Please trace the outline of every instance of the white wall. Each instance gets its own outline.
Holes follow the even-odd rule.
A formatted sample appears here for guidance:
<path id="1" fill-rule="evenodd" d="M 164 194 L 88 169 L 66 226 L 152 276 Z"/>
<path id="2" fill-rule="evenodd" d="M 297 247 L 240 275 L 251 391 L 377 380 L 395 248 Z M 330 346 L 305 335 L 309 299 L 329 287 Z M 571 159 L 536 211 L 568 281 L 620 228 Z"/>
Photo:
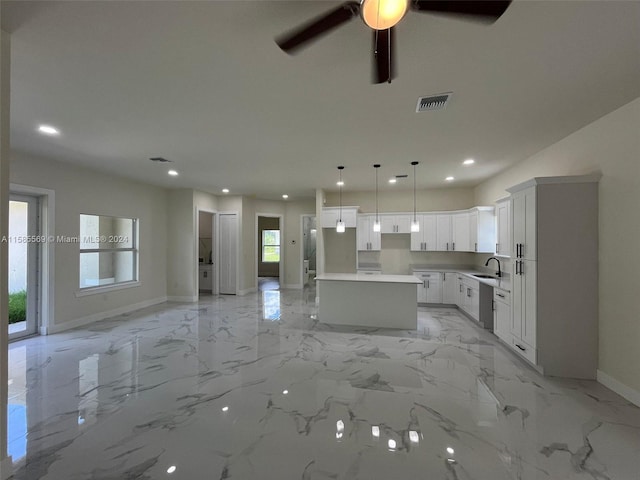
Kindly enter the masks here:
<path id="1" fill-rule="evenodd" d="M 9 152 L 10 148 L 9 141 L 10 132 L 9 125 L 9 115 L 10 97 L 9 93 L 10 73 L 10 35 L 2 31 L 0 35 L 0 238 L 8 235 L 9 191 Z M 8 290 L 8 244 L 0 242 L 0 479 L 7 478 L 11 472 L 11 461 L 7 456 L 7 429 L 8 373 L 8 298 L 6 294 Z"/>
<path id="2" fill-rule="evenodd" d="M 58 243 L 54 244 L 55 256 L 55 293 L 53 319 L 50 327 L 54 331 L 70 323 L 74 325 L 101 314 L 130 306 L 162 301 L 166 298 L 167 246 L 167 192 L 163 189 L 82 168 L 74 165 L 11 152 L 10 181 L 14 183 L 55 190 L 55 235 L 75 237 L 79 235 L 80 213 L 139 218 L 139 286 L 100 294 L 77 297 L 79 282 L 79 245 L 75 243 Z"/>
<path id="3" fill-rule="evenodd" d="M 183 301 L 197 301 L 197 277 L 196 270 L 198 266 L 195 243 L 195 218 L 193 189 L 175 189 L 169 191 L 167 211 L 168 216 L 166 235 L 168 239 L 167 246 L 166 272 L 167 278 L 167 295 L 170 300 Z"/>
<path id="4" fill-rule="evenodd" d="M 636 244 L 640 236 L 640 215 L 638 211 L 640 204 L 640 98 L 598 120 L 477 187 L 475 191 L 475 202 L 486 204 L 506 195 L 506 188 L 536 176 L 576 175 L 600 171 L 603 175 L 599 188 L 599 366 L 599 370 L 615 381 L 635 391 L 640 400 L 640 305 L 636 299 L 640 288 L 640 255 Z"/>

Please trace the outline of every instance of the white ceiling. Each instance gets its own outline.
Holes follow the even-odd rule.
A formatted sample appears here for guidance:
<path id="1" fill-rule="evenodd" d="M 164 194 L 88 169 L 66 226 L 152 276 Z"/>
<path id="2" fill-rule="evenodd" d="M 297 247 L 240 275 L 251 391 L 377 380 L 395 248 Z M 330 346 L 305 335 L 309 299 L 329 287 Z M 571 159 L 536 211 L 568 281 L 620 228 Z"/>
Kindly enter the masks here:
<path id="1" fill-rule="evenodd" d="M 412 12 L 397 27 L 398 78 L 391 84 L 370 85 L 371 34 L 358 18 L 294 56 L 284 54 L 272 38 L 331 8 L 340 2 L 233 1 L 63 2 L 2 1 L 2 28 L 12 33 L 12 148 L 100 169 L 163 186 L 191 187 L 218 193 L 223 186 L 238 194 L 253 194 L 265 198 L 312 196 L 314 188 L 336 189 L 337 165 L 344 164 L 345 190 L 372 189 L 374 163 L 382 163 L 381 178 L 411 172 L 410 161 L 418 160 L 418 187 L 470 186 L 529 156 L 640 95 L 640 1 L 515 1 L 499 21 L 490 26 Z M 455 92 L 446 110 L 415 114 L 418 96 L 449 91 Z M 35 131 L 40 122 L 55 125 L 63 132 L 59 138 L 44 137 Z M 171 159 L 180 176 L 167 177 L 167 167 L 147 160 L 158 155 Z M 474 167 L 460 165 L 466 157 L 477 159 Z M 442 181 L 447 174 L 457 177 L 453 185 Z"/>

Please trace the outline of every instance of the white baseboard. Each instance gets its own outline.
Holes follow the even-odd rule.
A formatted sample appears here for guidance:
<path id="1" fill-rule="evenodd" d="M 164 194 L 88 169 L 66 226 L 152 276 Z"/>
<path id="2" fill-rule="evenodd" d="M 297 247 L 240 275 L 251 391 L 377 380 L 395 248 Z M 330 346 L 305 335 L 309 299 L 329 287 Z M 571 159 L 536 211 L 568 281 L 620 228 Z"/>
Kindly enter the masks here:
<path id="1" fill-rule="evenodd" d="M 47 334 L 52 334 L 87 325 L 104 319 L 131 312 L 167 301 L 167 297 L 161 297 L 149 300 L 121 307 L 111 310 L 83 317 L 56 325 L 50 326 L 47 330 Z"/>
<path id="2" fill-rule="evenodd" d="M 13 474 L 13 469 L 12 456 L 7 457 L 0 460 L 0 480 L 6 480 L 10 478 Z"/>
<path id="3" fill-rule="evenodd" d="M 165 299 L 170 302 L 187 303 L 193 303 L 198 301 L 199 297 L 198 295 L 194 296 L 169 296 Z"/>
<path id="4" fill-rule="evenodd" d="M 640 407 L 640 391 L 635 390 L 612 377 L 601 370 L 597 370 L 597 381 L 634 404 Z"/>

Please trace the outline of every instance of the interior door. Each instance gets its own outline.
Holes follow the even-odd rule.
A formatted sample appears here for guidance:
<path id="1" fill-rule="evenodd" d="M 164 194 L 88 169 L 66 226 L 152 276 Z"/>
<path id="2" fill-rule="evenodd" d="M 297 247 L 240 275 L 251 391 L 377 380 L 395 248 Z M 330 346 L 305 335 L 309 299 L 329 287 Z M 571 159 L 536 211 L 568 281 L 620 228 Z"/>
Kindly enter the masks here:
<path id="1" fill-rule="evenodd" d="M 236 295 L 237 261 L 237 242 L 238 222 L 236 214 L 219 214 L 219 293 Z"/>
<path id="2" fill-rule="evenodd" d="M 9 340 L 36 334 L 38 325 L 38 299 L 39 295 L 38 266 L 41 241 L 39 225 L 39 205 L 38 198 L 30 196 L 11 194 L 9 205 L 9 239 L 8 246 L 9 260 L 8 264 L 9 290 Z"/>

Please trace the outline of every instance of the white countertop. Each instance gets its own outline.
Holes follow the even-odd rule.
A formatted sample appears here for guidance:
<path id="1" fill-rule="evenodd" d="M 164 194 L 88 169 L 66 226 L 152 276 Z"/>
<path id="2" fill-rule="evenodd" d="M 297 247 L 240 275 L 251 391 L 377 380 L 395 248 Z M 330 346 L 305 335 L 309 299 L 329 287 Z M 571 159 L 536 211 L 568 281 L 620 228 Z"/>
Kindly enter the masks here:
<path id="1" fill-rule="evenodd" d="M 326 273 L 315 277 L 316 280 L 325 281 L 346 281 L 357 282 L 380 283 L 393 283 L 416 284 L 422 284 L 422 281 L 412 275 L 386 275 L 384 274 L 376 275 L 341 273 Z"/>

